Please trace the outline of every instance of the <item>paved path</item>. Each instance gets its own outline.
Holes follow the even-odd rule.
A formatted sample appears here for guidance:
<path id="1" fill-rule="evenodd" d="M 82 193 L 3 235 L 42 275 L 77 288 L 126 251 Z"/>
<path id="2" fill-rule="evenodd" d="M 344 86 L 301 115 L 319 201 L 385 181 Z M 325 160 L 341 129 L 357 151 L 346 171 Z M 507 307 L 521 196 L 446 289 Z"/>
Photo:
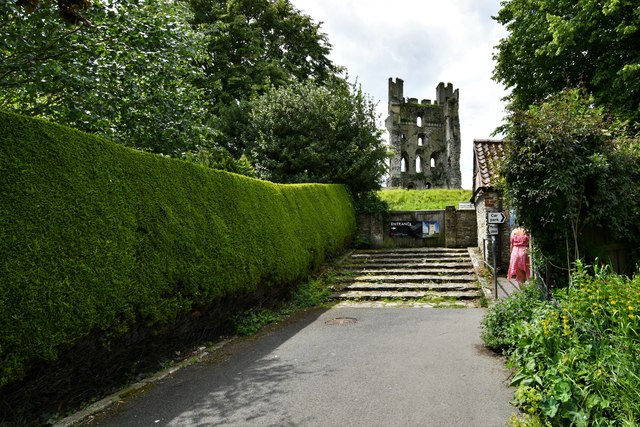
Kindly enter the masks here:
<path id="1" fill-rule="evenodd" d="M 503 366 L 503 360 L 482 348 L 479 325 L 484 309 L 384 308 L 335 307 L 309 311 L 252 339 L 240 340 L 226 346 L 211 360 L 181 370 L 166 378 L 138 397 L 128 399 L 102 419 L 97 418 L 89 425 L 108 426 L 382 426 L 447 426 L 500 427 L 517 410 L 509 404 L 513 391 L 507 387 L 509 373 Z"/>

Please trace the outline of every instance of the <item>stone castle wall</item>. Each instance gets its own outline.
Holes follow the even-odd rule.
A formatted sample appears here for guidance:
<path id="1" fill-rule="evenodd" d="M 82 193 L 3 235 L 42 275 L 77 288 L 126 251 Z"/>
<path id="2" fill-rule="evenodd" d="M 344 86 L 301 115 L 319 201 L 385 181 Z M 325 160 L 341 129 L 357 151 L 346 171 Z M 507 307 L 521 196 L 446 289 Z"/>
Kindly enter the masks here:
<path id="1" fill-rule="evenodd" d="M 459 115 L 458 111 L 459 97 L 459 89 L 454 89 L 451 83 L 447 85 L 441 82 L 436 89 L 436 97 L 434 101 L 424 99 L 419 102 L 416 98 L 404 99 L 403 80 L 397 78 L 395 82 L 390 77 L 389 86 L 388 116 L 385 123 L 389 136 L 390 147 L 395 151 L 395 157 L 390 160 L 390 175 L 386 187 L 417 189 L 436 188 L 461 188 L 460 155 L 461 148 Z"/>

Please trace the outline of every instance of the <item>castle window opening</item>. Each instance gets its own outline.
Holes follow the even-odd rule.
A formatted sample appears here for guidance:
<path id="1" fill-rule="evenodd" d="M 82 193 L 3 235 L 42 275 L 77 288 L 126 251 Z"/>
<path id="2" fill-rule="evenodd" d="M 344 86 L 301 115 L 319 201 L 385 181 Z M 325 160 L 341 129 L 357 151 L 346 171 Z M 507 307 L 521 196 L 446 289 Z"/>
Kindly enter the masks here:
<path id="1" fill-rule="evenodd" d="M 426 182 L 425 185 L 425 189 L 431 189 L 432 184 L 430 182 Z"/>
<path id="2" fill-rule="evenodd" d="M 424 144 L 424 136 L 422 135 L 421 134 L 418 138 L 418 140 L 417 145 L 419 146 L 423 146 Z"/>
<path id="3" fill-rule="evenodd" d="M 404 156 L 401 160 L 400 165 L 400 171 L 403 172 L 407 172 L 406 158 L 405 160 Z"/>
<path id="4" fill-rule="evenodd" d="M 416 119 L 416 126 L 421 127 L 422 127 L 422 117 L 418 115 Z"/>
<path id="5" fill-rule="evenodd" d="M 436 166 L 435 156 L 433 155 L 432 154 L 430 161 L 430 167 L 433 168 Z"/>
<path id="6" fill-rule="evenodd" d="M 416 157 L 415 165 L 416 173 L 421 173 L 422 171 L 422 160 L 420 156 Z"/>

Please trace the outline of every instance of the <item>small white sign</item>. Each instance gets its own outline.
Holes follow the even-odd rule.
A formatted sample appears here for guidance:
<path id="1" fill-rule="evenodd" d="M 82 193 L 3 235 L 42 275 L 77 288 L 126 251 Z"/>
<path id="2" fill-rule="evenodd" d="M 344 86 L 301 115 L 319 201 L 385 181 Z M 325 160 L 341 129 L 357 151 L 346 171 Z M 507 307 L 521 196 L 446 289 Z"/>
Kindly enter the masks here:
<path id="1" fill-rule="evenodd" d="M 474 210 L 475 208 L 474 204 L 470 202 L 459 202 L 459 206 L 458 209 L 461 210 Z"/>
<path id="2" fill-rule="evenodd" d="M 498 235 L 499 233 L 499 226 L 496 224 L 488 224 L 488 229 L 487 227 L 488 233 L 488 235 L 493 236 Z"/>
<path id="3" fill-rule="evenodd" d="M 505 222 L 506 217 L 503 212 L 488 212 L 487 215 L 487 220 L 488 224 L 501 224 Z"/>

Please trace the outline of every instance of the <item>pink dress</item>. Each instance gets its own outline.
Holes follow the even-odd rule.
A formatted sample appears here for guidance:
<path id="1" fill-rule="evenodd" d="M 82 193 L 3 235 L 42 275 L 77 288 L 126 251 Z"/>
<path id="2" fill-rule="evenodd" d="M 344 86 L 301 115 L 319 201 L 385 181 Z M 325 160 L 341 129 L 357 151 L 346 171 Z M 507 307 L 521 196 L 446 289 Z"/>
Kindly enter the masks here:
<path id="1" fill-rule="evenodd" d="M 517 270 L 521 270 L 525 272 L 527 280 L 530 276 L 530 269 L 528 249 L 529 249 L 529 236 L 525 234 L 523 235 L 511 235 L 510 241 L 512 246 L 509 269 L 507 278 L 510 279 L 513 275 L 515 278 Z"/>

